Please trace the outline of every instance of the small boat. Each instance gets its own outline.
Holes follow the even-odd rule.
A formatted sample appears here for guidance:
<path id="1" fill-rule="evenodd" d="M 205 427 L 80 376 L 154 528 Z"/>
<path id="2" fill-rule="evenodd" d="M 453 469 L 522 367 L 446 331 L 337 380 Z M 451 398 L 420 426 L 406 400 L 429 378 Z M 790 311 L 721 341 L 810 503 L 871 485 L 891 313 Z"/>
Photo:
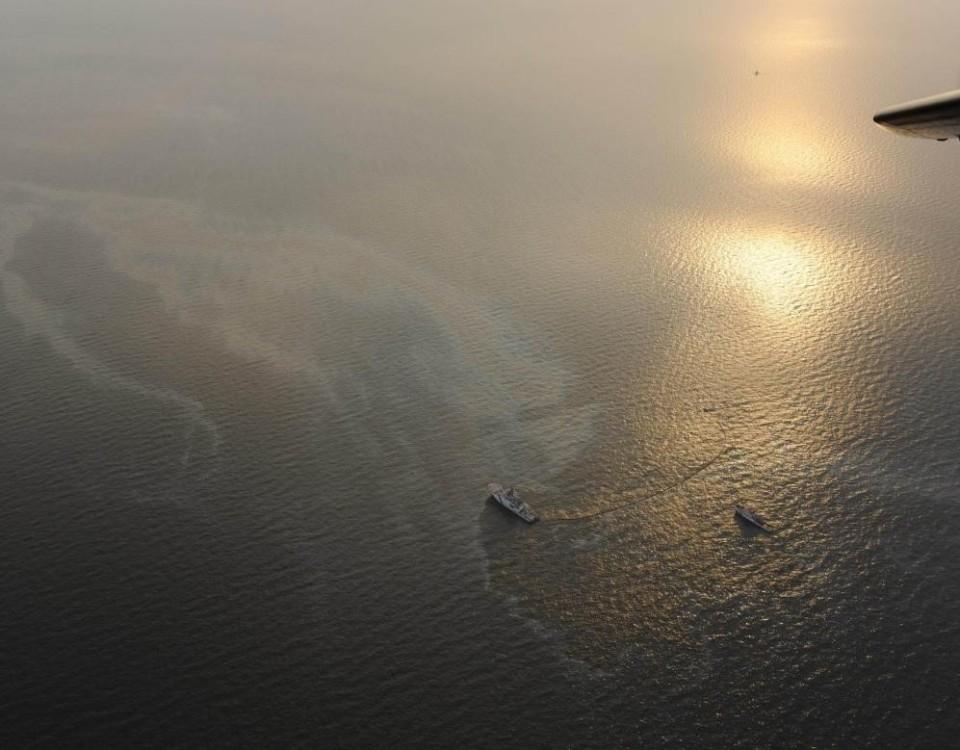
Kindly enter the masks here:
<path id="1" fill-rule="evenodd" d="M 735 515 L 740 517 L 745 521 L 759 528 L 765 532 L 770 533 L 772 530 L 763 518 L 754 511 L 743 506 L 735 505 Z"/>
<path id="2" fill-rule="evenodd" d="M 492 483 L 488 485 L 489 498 L 496 502 L 502 507 L 520 518 L 526 522 L 532 524 L 538 520 L 536 514 L 520 499 L 519 494 L 515 488 L 504 489 L 500 484 Z"/>

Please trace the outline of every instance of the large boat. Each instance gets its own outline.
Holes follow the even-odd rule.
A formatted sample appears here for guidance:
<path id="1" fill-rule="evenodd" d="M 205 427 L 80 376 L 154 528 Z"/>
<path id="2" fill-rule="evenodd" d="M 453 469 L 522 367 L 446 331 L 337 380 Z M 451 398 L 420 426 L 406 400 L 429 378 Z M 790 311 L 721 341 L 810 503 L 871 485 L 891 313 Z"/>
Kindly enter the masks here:
<path id="1" fill-rule="evenodd" d="M 753 525 L 768 533 L 772 531 L 770 527 L 762 517 L 754 511 L 743 506 L 735 505 L 735 515 L 738 516 L 748 523 Z"/>
<path id="2" fill-rule="evenodd" d="M 520 518 L 526 522 L 532 524 L 538 520 L 536 514 L 520 499 L 519 494 L 515 488 L 504 489 L 501 485 L 494 483 L 488 484 L 489 498 L 496 502 L 502 507 Z"/>

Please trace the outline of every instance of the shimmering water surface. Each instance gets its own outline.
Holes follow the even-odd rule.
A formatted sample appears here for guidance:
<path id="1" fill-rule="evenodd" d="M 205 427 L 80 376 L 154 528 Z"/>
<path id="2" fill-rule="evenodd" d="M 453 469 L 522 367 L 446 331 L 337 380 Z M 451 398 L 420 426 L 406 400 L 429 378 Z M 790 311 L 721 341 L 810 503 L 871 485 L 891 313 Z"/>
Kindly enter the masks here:
<path id="1" fill-rule="evenodd" d="M 960 147 L 894 138 L 870 123 L 880 106 L 957 87 L 960 4 L 939 2 L 512 0 L 97 2 L 0 0 L 0 447 L 0 654 L 3 745 L 419 747 L 951 747 L 960 729 L 960 515 Z M 482 501 L 487 481 L 518 484 L 544 521 L 528 528 Z M 738 501 L 769 516 L 776 533 L 758 536 L 731 517 Z"/>

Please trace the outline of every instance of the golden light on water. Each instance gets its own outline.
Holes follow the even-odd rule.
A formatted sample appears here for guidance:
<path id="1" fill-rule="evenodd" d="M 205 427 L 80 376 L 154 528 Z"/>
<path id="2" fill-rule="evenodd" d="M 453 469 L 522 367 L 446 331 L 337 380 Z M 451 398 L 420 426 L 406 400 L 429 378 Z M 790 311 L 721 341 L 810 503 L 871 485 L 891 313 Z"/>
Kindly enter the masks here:
<path id="1" fill-rule="evenodd" d="M 726 158 L 750 172 L 755 179 L 777 184 L 792 183 L 807 185 L 843 184 L 846 177 L 846 156 L 843 139 L 838 139 L 836 131 L 825 118 L 823 110 L 814 105 L 806 105 L 777 90 L 759 91 L 759 99 L 753 97 L 740 104 L 741 111 L 730 114 L 731 128 L 720 137 L 719 149 Z"/>
<path id="2" fill-rule="evenodd" d="M 823 184 L 829 181 L 842 182 L 846 152 L 831 109 L 832 94 L 829 79 L 821 74 L 829 58 L 845 41 L 832 6 L 815 0 L 801 9 L 773 10 L 745 28 L 739 38 L 756 62 L 757 75 L 737 88 L 741 94 L 730 101 L 726 119 L 728 126 L 720 135 L 719 153 L 750 171 L 755 177 L 768 182 L 784 183 Z"/>
<path id="3" fill-rule="evenodd" d="M 757 138 L 744 142 L 743 156 L 749 165 L 773 179 L 780 181 L 808 181 L 821 179 L 827 175 L 835 162 L 825 139 L 819 137 L 816 131 L 805 125 L 806 118 L 797 113 L 777 113 L 774 117 L 760 117 L 761 126 Z"/>
<path id="4" fill-rule="evenodd" d="M 734 232 L 720 239 L 718 249 L 722 257 L 721 262 L 728 266 L 732 276 L 740 281 L 748 288 L 751 298 L 757 301 L 766 311 L 787 314 L 797 313 L 803 309 L 813 296 L 821 278 L 821 272 L 817 257 L 812 250 L 798 240 L 784 233 L 764 233 Z"/>
<path id="5" fill-rule="evenodd" d="M 791 57 L 816 53 L 838 48 L 843 45 L 843 39 L 831 25 L 832 16 L 828 13 L 818 16 L 811 16 L 780 18 L 755 32 L 755 38 L 760 39 L 760 46 L 766 58 L 775 57 Z"/>
<path id="6" fill-rule="evenodd" d="M 737 270 L 748 282 L 756 295 L 766 306 L 786 310 L 803 297 L 805 292 L 816 283 L 817 269 L 813 258 L 801 246 L 784 235 L 760 236 L 738 239 L 733 247 L 732 259 L 736 262 Z"/>

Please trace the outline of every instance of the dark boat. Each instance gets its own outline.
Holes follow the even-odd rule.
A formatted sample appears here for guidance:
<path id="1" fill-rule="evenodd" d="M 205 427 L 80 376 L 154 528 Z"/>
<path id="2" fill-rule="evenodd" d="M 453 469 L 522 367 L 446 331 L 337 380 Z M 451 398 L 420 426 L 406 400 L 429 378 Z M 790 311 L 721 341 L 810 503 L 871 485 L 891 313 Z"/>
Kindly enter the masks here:
<path id="1" fill-rule="evenodd" d="M 759 528 L 765 532 L 770 533 L 772 530 L 763 518 L 754 511 L 739 505 L 735 505 L 735 514 L 748 523 Z"/>

